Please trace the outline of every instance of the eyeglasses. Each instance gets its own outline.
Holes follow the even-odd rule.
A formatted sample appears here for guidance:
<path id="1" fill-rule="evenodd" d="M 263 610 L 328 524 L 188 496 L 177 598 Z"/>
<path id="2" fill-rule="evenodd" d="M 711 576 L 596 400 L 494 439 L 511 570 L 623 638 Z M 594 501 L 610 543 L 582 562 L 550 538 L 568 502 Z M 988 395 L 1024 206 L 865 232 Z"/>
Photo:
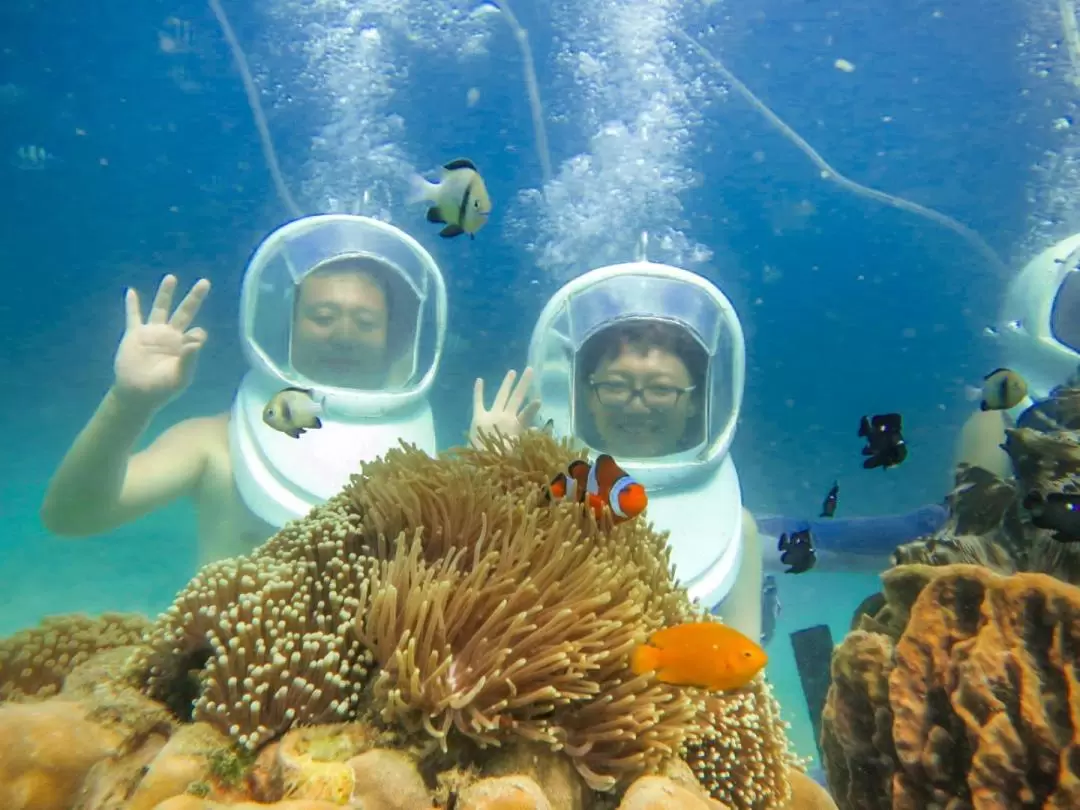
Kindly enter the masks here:
<path id="1" fill-rule="evenodd" d="M 636 387 L 626 381 L 616 380 L 590 380 L 590 384 L 600 404 L 609 407 L 627 407 L 635 396 L 639 396 L 646 407 L 656 409 L 673 408 L 678 402 L 680 397 L 693 391 L 696 386 L 682 387 L 659 384 Z"/>

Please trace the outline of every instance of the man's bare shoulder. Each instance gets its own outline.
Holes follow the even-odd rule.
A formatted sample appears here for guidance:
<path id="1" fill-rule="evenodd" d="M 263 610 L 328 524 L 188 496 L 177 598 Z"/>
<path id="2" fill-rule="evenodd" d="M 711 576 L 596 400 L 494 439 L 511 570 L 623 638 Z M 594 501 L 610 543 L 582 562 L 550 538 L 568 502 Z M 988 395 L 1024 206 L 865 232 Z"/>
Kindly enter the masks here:
<path id="1" fill-rule="evenodd" d="M 181 421 L 168 430 L 169 433 L 185 440 L 198 442 L 203 447 L 219 446 L 223 443 L 227 445 L 228 441 L 228 427 L 230 415 L 227 411 L 220 414 L 204 417 L 194 417 Z"/>
<path id="2" fill-rule="evenodd" d="M 228 429 L 230 414 L 227 412 L 211 416 L 189 418 L 178 423 L 160 436 L 159 441 L 166 445 L 162 449 L 171 454 L 180 453 L 199 465 L 200 489 L 205 490 L 207 486 L 216 487 L 223 481 L 231 478 L 231 466 Z"/>

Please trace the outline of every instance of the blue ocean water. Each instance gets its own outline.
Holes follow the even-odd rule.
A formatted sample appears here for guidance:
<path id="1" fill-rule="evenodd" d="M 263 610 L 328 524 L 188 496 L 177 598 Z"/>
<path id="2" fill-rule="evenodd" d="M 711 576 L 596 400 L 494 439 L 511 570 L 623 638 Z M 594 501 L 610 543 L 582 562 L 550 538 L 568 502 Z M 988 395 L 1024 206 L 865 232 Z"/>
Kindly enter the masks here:
<path id="1" fill-rule="evenodd" d="M 995 363 L 995 346 L 982 332 L 994 319 L 1008 272 L 1075 225 L 1071 127 L 1054 126 L 1073 113 L 1057 22 L 1026 3 L 915 4 L 592 0 L 517 5 L 535 56 L 555 178 L 546 204 L 527 191 L 544 186 L 518 48 L 501 13 L 472 3 L 272 0 L 260 10 L 233 2 L 225 7 L 249 60 L 286 184 L 306 214 L 338 209 L 387 217 L 416 236 L 440 260 L 449 286 L 451 340 L 432 396 L 442 446 L 457 443 L 467 430 L 473 378 L 480 373 L 492 389 L 507 368 L 520 368 L 538 311 L 561 284 L 598 262 L 628 260 L 641 230 L 650 231 L 650 258 L 680 263 L 712 279 L 732 299 L 747 334 L 747 390 L 734 451 L 747 506 L 757 514 L 813 515 L 832 480 L 840 482 L 842 515 L 896 513 L 940 500 L 948 484 L 953 437 L 971 408 L 962 393 Z M 164 272 L 177 273 L 183 287 L 204 275 L 215 285 L 198 321 L 211 333 L 192 389 L 157 416 L 144 441 L 181 418 L 226 410 L 243 369 L 236 310 L 244 263 L 261 238 L 291 217 L 274 189 L 234 58 L 208 5 L 193 0 L 101 7 L 56 0 L 9 0 L 0 11 L 0 313 L 1 453 L 0 634 L 61 611 L 161 610 L 194 570 L 193 515 L 180 503 L 100 538 L 60 540 L 45 533 L 37 514 L 49 475 L 108 387 L 128 284 L 148 297 Z M 808 624 L 826 623 L 840 639 L 856 604 L 876 586 L 873 576 L 824 571 L 782 583 L 784 608 L 769 668 L 803 754 L 815 750 L 785 634 Z M 428 170 L 461 154 L 480 164 L 498 209 L 477 240 L 444 241 L 401 198 L 407 169 Z M 1005 263 L 995 267 L 949 228 L 838 188 L 670 29 L 684 30 L 714 54 L 837 169 L 854 180 L 946 213 L 980 233 Z M 902 411 L 911 454 L 902 468 L 864 472 L 855 431 L 861 414 Z M 44 148 L 47 157 L 31 166 L 17 156 L 26 145 Z"/>

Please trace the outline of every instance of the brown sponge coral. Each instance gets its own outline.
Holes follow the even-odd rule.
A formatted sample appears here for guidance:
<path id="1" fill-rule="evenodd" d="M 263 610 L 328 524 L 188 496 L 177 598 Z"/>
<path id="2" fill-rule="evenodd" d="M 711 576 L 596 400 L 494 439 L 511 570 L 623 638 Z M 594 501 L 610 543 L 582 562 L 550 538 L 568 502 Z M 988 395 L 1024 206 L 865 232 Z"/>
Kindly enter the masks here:
<path id="1" fill-rule="evenodd" d="M 930 807 L 992 807 L 1061 809 L 1080 807 L 1080 716 L 1076 696 L 1080 694 L 1080 589 L 1045 575 L 1024 574 L 1002 577 L 980 566 L 956 565 L 944 567 L 902 566 L 884 574 L 886 605 L 876 617 L 863 619 L 864 628 L 849 635 L 834 654 L 830 689 L 823 720 L 824 763 L 834 795 L 841 810 L 913 810 Z"/>

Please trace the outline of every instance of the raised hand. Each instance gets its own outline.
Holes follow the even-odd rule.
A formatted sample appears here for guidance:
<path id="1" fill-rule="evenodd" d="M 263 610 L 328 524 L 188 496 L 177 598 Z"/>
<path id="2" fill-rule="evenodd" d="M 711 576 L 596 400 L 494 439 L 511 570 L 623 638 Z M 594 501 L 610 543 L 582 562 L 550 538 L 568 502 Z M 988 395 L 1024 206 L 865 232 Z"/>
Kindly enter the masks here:
<path id="1" fill-rule="evenodd" d="M 497 431 L 509 437 L 517 437 L 530 427 L 541 405 L 538 400 L 525 404 L 533 377 L 532 368 L 526 368 L 515 386 L 516 372 L 512 370 L 508 371 L 503 380 L 490 411 L 484 407 L 484 384 L 482 378 L 475 380 L 473 414 L 470 430 L 470 440 L 474 447 L 478 445 L 480 433 L 493 436 Z"/>
<path id="2" fill-rule="evenodd" d="M 208 338 L 205 329 L 190 327 L 210 289 L 210 282 L 205 279 L 198 280 L 173 312 L 171 307 L 178 279 L 170 274 L 162 278 L 147 319 L 143 321 L 137 292 L 129 287 L 126 293 L 126 329 L 114 361 L 115 382 L 114 389 L 119 396 L 137 401 L 151 407 L 160 407 L 184 391 L 191 380 L 197 354 Z"/>

